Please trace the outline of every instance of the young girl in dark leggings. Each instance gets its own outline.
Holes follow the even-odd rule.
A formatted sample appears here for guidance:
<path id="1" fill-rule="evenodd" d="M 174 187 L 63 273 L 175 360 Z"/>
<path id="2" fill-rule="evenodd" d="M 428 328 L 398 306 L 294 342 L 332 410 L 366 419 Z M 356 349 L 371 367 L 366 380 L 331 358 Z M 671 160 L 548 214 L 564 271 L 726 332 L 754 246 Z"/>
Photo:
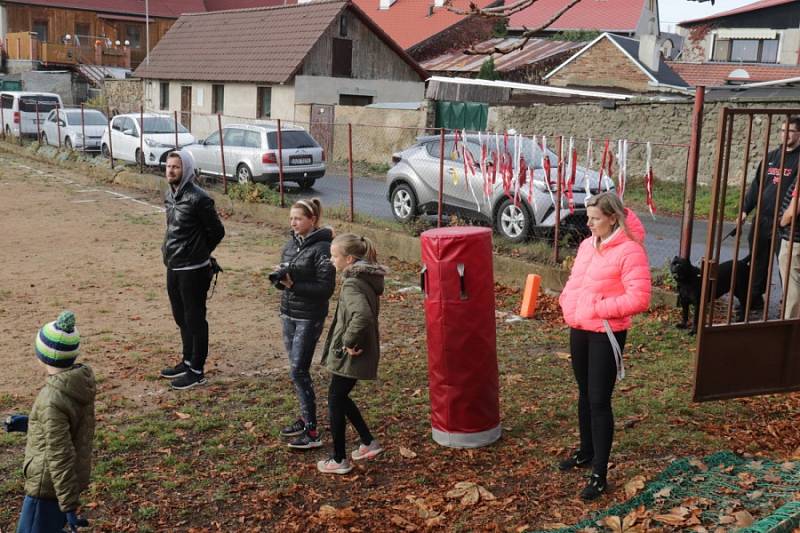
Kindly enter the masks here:
<path id="1" fill-rule="evenodd" d="M 339 299 L 323 353 L 322 362 L 332 374 L 328 397 L 330 429 L 333 441 L 333 454 L 330 459 L 319 461 L 317 467 L 321 473 L 346 474 L 352 470 L 352 465 L 346 455 L 345 442 L 346 420 L 351 421 L 359 436 L 361 445 L 350 454 L 353 460 L 371 459 L 383 451 L 382 447 L 372 435 L 358 408 L 349 396 L 357 381 L 376 379 L 380 353 L 378 324 L 379 298 L 383 292 L 386 269 L 377 263 L 377 256 L 374 245 L 369 239 L 353 234 L 343 234 L 335 238 L 331 245 L 331 261 L 343 279 Z"/>
<path id="2" fill-rule="evenodd" d="M 563 472 L 582 467 L 592 467 L 592 475 L 580 495 L 584 500 L 594 500 L 606 492 L 607 467 L 613 440 L 614 423 L 611 399 L 616 380 L 625 376 L 622 353 L 632 316 L 649 308 L 651 288 L 649 261 L 643 245 L 645 230 L 636 215 L 626 208 L 615 193 L 607 192 L 592 197 L 586 201 L 589 227 L 592 233 L 580 246 L 568 281 L 559 299 L 565 321 L 570 327 L 570 347 L 573 370 L 579 391 L 578 412 L 580 443 L 578 450 L 560 462 L 559 467 Z"/>

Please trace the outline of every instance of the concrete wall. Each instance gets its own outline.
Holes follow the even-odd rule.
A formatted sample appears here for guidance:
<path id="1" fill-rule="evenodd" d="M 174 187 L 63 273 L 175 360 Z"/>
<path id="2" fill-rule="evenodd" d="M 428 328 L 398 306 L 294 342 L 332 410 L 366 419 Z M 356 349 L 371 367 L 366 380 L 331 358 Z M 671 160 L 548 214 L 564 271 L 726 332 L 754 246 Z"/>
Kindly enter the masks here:
<path id="1" fill-rule="evenodd" d="M 693 102 L 683 103 L 618 103 L 615 109 L 605 109 L 597 104 L 582 104 L 520 107 L 498 106 L 489 108 L 488 127 L 489 131 L 504 131 L 512 127 L 519 133 L 529 135 L 548 135 L 548 147 L 553 148 L 555 135 L 574 136 L 581 139 L 577 142 L 579 164 L 583 165 L 586 154 L 586 138 L 594 138 L 594 168 L 598 167 L 603 147 L 601 143 L 608 138 L 615 144 L 618 139 L 656 143 L 689 144 Z M 798 107 L 796 102 L 775 102 L 750 101 L 733 103 L 707 102 L 705 106 L 698 180 L 702 183 L 710 183 L 714 165 L 719 113 L 723 106 L 738 107 L 775 108 Z M 652 162 L 656 179 L 684 182 L 688 147 L 654 146 Z M 746 138 L 746 119 L 738 118 L 732 139 L 731 175 L 740 173 Z M 645 146 L 632 144 L 629 148 L 628 169 L 628 180 L 643 178 L 645 162 Z M 750 169 L 748 175 L 752 174 L 763 150 L 764 122 L 763 115 L 754 121 Z M 772 126 L 771 147 L 776 148 L 778 141 L 778 124 Z"/>
<path id="2" fill-rule="evenodd" d="M 73 94 L 72 74 L 68 71 L 29 71 L 20 73 L 24 90 L 28 91 L 45 92 L 49 92 L 59 94 L 62 100 L 65 105 L 76 105 L 76 100 Z"/>
<path id="3" fill-rule="evenodd" d="M 103 86 L 103 93 L 110 110 L 116 109 L 119 113 L 126 113 L 139 111 L 140 105 L 142 104 L 145 86 L 141 80 L 135 79 L 128 79 L 124 80 L 105 80 Z M 156 100 L 158 97 L 158 88 L 156 84 L 155 93 Z M 147 106 L 146 109 L 152 109 Z"/>
<path id="4" fill-rule="evenodd" d="M 346 161 L 348 157 L 348 132 L 347 123 L 352 124 L 353 150 L 353 160 L 375 164 L 389 164 L 393 152 L 406 148 L 415 142 L 416 137 L 424 133 L 427 111 L 424 106 L 418 110 L 377 109 L 358 106 L 336 106 L 335 112 L 333 161 Z"/>
<path id="5" fill-rule="evenodd" d="M 800 29 L 787 29 L 780 32 L 782 35 L 780 45 L 778 62 L 782 64 L 791 65 L 797 65 L 800 61 Z"/>
<path id="6" fill-rule="evenodd" d="M 424 97 L 424 82 L 405 82 L 386 80 L 373 80 L 309 76 L 295 76 L 295 103 L 300 104 L 308 104 L 312 103 L 325 104 L 338 104 L 340 94 L 364 95 L 373 96 L 373 103 L 422 101 Z"/>

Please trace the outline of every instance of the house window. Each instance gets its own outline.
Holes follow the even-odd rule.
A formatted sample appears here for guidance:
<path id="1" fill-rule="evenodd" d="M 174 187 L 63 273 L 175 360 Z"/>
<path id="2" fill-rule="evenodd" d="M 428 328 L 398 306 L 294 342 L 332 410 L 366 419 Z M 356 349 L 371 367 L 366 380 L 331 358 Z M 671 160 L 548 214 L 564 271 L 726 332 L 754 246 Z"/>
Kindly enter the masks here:
<path id="1" fill-rule="evenodd" d="M 333 38 L 332 76 L 337 77 L 352 77 L 352 40 Z"/>
<path id="2" fill-rule="evenodd" d="M 343 13 L 340 17 L 339 22 L 339 37 L 347 37 L 348 27 L 348 22 L 346 14 Z"/>
<path id="3" fill-rule="evenodd" d="M 779 39 L 715 39 L 712 57 L 712 61 L 731 62 L 744 62 L 777 63 Z"/>
<path id="4" fill-rule="evenodd" d="M 364 106 L 369 105 L 373 103 L 373 96 L 361 95 L 341 94 L 339 97 L 339 105 L 358 106 Z"/>
<path id="5" fill-rule="evenodd" d="M 271 87 L 257 87 L 257 118 L 271 118 Z"/>
<path id="6" fill-rule="evenodd" d="M 224 85 L 218 84 L 213 84 L 212 87 L 212 113 L 224 113 Z"/>
<path id="7" fill-rule="evenodd" d="M 37 39 L 41 42 L 48 42 L 48 22 L 44 20 L 40 20 L 38 21 L 34 21 L 32 27 L 32 32 L 37 33 Z"/>
<path id="8" fill-rule="evenodd" d="M 160 82 L 160 110 L 169 110 L 169 89 L 170 87 L 169 82 Z"/>
<path id="9" fill-rule="evenodd" d="M 128 40 L 131 48 L 140 48 L 141 44 L 141 40 L 142 28 L 138 25 L 126 25 L 126 40 Z"/>
<path id="10" fill-rule="evenodd" d="M 85 41 L 88 45 L 88 40 L 91 35 L 91 25 L 87 23 L 76 23 L 75 28 L 75 34 L 81 41 Z"/>

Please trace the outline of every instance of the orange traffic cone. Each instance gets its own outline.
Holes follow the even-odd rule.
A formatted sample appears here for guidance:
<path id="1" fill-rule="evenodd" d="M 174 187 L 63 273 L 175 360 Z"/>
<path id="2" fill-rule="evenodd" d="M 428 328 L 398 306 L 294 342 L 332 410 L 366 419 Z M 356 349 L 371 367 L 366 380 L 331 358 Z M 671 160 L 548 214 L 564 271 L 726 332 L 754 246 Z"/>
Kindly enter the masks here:
<path id="1" fill-rule="evenodd" d="M 535 312 L 541 280 L 540 276 L 536 274 L 529 274 L 527 277 L 523 297 L 520 315 L 525 318 L 532 318 Z"/>

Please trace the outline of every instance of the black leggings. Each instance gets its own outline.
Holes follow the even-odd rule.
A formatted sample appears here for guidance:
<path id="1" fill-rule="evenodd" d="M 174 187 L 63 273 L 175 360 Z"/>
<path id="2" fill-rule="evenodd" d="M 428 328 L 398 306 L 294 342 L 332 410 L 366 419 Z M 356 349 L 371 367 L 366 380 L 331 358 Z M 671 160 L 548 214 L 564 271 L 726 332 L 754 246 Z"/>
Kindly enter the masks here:
<path id="1" fill-rule="evenodd" d="M 570 328 L 570 345 L 572 365 L 579 390 L 578 412 L 580 436 L 580 452 L 583 457 L 592 457 L 593 472 L 605 478 L 613 439 L 614 421 L 611 403 L 611 399 L 616 379 L 616 364 L 610 341 L 606 333 L 598 333 Z M 624 347 L 627 331 L 615 332 L 615 336 L 621 348 Z"/>
<path id="2" fill-rule="evenodd" d="M 367 446 L 372 443 L 373 438 L 358 408 L 349 396 L 358 380 L 333 374 L 331 380 L 328 397 L 329 413 L 329 419 L 334 448 L 333 460 L 340 462 L 346 458 L 345 442 L 346 420 L 350 420 L 358 433 L 362 443 Z"/>

